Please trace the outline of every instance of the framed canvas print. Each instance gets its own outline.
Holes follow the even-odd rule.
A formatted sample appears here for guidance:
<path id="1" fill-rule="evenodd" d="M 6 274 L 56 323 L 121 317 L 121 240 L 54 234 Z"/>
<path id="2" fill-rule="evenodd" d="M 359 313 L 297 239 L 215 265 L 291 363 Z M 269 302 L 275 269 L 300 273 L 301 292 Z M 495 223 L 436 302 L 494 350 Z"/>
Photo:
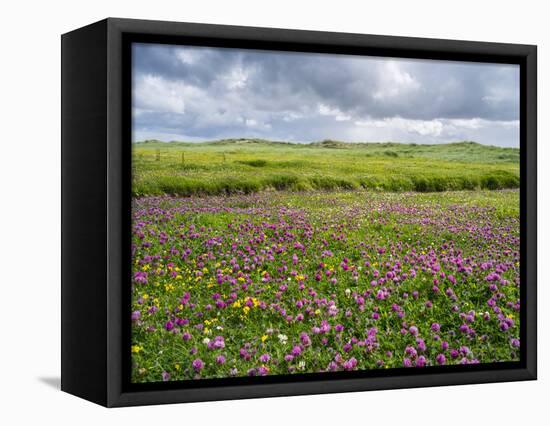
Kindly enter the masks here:
<path id="1" fill-rule="evenodd" d="M 121 406 L 536 379 L 536 46 L 133 20 L 110 18 L 62 36 L 62 390 L 106 406 Z"/>

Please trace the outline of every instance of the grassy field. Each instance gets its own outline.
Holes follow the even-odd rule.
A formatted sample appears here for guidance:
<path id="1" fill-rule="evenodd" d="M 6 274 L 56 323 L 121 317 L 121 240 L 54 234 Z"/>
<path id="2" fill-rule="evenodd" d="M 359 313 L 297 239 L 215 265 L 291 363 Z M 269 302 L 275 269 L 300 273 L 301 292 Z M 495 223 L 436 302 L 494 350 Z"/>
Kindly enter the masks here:
<path id="1" fill-rule="evenodd" d="M 519 149 L 484 146 L 470 141 L 443 145 L 424 145 L 389 143 L 375 143 L 353 144 L 334 141 L 300 144 L 243 139 L 195 143 L 149 141 L 133 144 L 134 189 L 134 196 L 170 194 L 183 196 L 252 193 L 267 190 L 305 191 L 326 190 L 348 190 L 363 189 L 379 191 L 410 191 L 425 192 L 486 189 L 519 188 Z"/>
<path id="2" fill-rule="evenodd" d="M 253 140 L 233 140 L 194 144 L 149 142 L 134 144 L 132 257 L 133 261 L 132 308 L 132 381 L 143 382 L 266 375 L 519 361 L 519 151 L 464 142 L 445 145 L 351 144 L 329 141 L 303 145 Z"/>

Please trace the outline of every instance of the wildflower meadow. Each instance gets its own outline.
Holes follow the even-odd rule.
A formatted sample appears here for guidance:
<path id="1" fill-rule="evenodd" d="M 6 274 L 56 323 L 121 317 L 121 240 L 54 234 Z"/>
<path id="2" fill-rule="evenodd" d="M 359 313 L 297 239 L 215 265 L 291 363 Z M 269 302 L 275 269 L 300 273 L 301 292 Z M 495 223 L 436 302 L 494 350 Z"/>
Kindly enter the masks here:
<path id="1" fill-rule="evenodd" d="M 260 141 L 224 141 L 216 143 L 175 144 L 150 142 L 135 144 L 133 153 L 132 256 L 131 361 L 133 382 L 148 382 L 418 367 L 519 361 L 520 262 L 519 185 L 518 149 L 481 146 L 470 143 L 441 145 L 320 143 L 308 146 Z"/>

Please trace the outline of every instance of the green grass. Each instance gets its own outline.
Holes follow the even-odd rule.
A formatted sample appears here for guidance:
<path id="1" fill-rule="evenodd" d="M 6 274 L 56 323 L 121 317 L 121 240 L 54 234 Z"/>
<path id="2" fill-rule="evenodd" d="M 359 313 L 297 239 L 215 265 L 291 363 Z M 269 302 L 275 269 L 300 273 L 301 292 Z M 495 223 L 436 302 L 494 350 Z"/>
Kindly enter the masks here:
<path id="1" fill-rule="evenodd" d="M 486 146 L 471 142 L 464 142 L 440 145 L 427 145 L 388 143 L 368 143 L 354 144 L 335 141 L 327 141 L 305 144 L 298 144 L 251 139 L 234 139 L 199 143 L 149 141 L 133 144 L 133 192 L 134 196 L 169 194 L 185 196 L 251 193 L 269 190 L 281 191 L 350 190 L 361 189 L 397 192 L 405 191 L 432 192 L 463 190 L 519 188 L 519 149 Z"/>

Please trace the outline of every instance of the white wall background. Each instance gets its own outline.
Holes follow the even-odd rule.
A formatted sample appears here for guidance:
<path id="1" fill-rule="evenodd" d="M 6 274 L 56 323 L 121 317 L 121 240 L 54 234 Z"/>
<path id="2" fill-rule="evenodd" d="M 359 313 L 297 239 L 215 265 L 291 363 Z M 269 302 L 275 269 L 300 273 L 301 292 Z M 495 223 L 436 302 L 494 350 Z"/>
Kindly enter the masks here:
<path id="1" fill-rule="evenodd" d="M 549 353 L 549 270 L 545 268 L 549 253 L 550 227 L 545 219 L 550 212 L 546 185 L 550 183 L 550 172 L 543 167 L 550 157 L 549 125 L 550 101 L 547 79 L 550 74 L 550 33 L 543 1 L 463 1 L 457 2 L 410 0 L 373 2 L 345 0 L 327 2 L 287 0 L 246 1 L 242 0 L 199 1 L 137 0 L 111 1 L 4 1 L 0 7 L 0 124 L 0 375 L 0 422 L 4 424 L 49 423 L 91 425 L 128 424 L 133 425 L 200 424 L 331 425 L 356 423 L 409 425 L 540 424 L 548 410 L 548 394 L 550 390 Z M 60 344 L 60 34 L 108 16 L 395 35 L 538 44 L 539 58 L 539 381 L 532 382 L 237 401 L 108 410 L 58 391 Z"/>

